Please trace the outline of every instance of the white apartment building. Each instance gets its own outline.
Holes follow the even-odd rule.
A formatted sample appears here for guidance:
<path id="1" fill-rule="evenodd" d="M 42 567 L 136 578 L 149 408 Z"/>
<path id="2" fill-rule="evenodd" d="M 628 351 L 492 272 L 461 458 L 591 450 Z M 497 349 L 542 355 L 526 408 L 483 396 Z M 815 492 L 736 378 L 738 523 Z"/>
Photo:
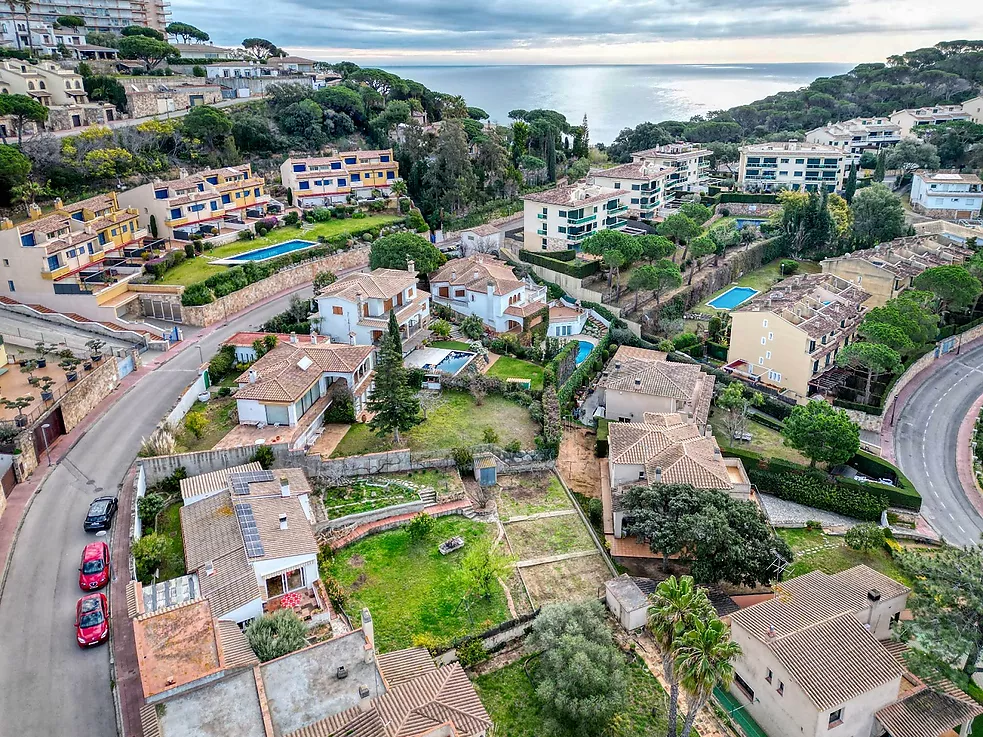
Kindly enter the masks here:
<path id="1" fill-rule="evenodd" d="M 983 124 L 983 95 L 981 95 L 964 102 L 962 104 L 963 111 L 969 116 L 972 121 L 979 124 Z"/>
<path id="2" fill-rule="evenodd" d="M 679 142 L 632 153 L 632 163 L 648 162 L 664 168 L 669 168 L 674 170 L 668 177 L 668 185 L 670 189 L 691 192 L 706 192 L 709 183 L 712 152 L 698 144 Z"/>
<path id="3" fill-rule="evenodd" d="M 935 171 L 919 170 L 913 173 L 911 196 L 911 204 L 913 209 L 920 213 L 934 217 L 952 219 L 980 219 L 983 206 L 983 182 L 977 174 L 959 172 L 955 170 L 943 170 Z"/>
<path id="4" fill-rule="evenodd" d="M 528 329 L 543 321 L 542 313 L 546 306 L 546 287 L 529 283 L 518 278 L 508 265 L 489 256 L 479 254 L 464 258 L 451 260 L 429 277 L 433 301 L 446 306 L 463 316 L 478 315 L 487 327 L 495 332 L 519 331 Z"/>
<path id="5" fill-rule="evenodd" d="M 131 25 L 151 27 L 162 32 L 170 22 L 171 9 L 169 0 L 37 0 L 31 4 L 30 15 L 31 26 L 36 22 L 53 25 L 59 16 L 74 15 L 84 19 L 86 31 L 109 31 L 118 33 L 121 29 Z M 11 13 L 9 6 L 4 5 L 0 15 L 0 20 L 18 20 L 23 21 L 25 17 L 22 8 L 18 8 L 16 13 Z"/>
<path id="6" fill-rule="evenodd" d="M 83 127 L 93 124 L 104 125 L 119 118 L 115 108 L 111 103 L 89 101 L 81 76 L 72 70 L 65 69 L 55 62 L 43 61 L 35 64 L 17 59 L 0 59 L 0 94 L 20 94 L 30 96 L 49 109 L 49 116 L 43 128 L 56 131 Z M 16 129 L 12 118 L 0 118 L 0 132 L 7 136 L 16 135 Z M 30 134 L 37 132 L 38 125 L 26 122 L 23 133 Z"/>
<path id="7" fill-rule="evenodd" d="M 670 190 L 670 178 L 677 170 L 670 167 L 664 167 L 654 161 L 642 160 L 638 162 L 620 165 L 609 169 L 593 170 L 588 179 L 594 184 L 616 190 L 630 190 L 627 215 L 644 219 L 654 218 L 662 208 L 666 206 Z"/>
<path id="8" fill-rule="evenodd" d="M 907 137 L 913 135 L 913 127 L 920 125 L 933 125 L 955 121 L 972 119 L 970 113 L 965 110 L 962 104 L 938 105 L 913 109 L 906 109 L 897 111 L 891 114 L 890 121 L 901 127 L 901 137 Z"/>
<path id="9" fill-rule="evenodd" d="M 865 151 L 892 146 L 902 140 L 901 127 L 886 117 L 875 118 L 855 118 L 811 130 L 806 135 L 806 142 L 832 146 L 854 155 L 856 160 Z"/>
<path id="10" fill-rule="evenodd" d="M 55 28 L 52 24 L 41 21 L 36 21 L 32 16 L 29 31 L 27 22 L 24 18 L 12 19 L 0 18 L 0 45 L 13 49 L 21 48 L 25 50 L 33 49 L 38 52 L 49 54 L 57 50 L 59 44 L 64 44 L 67 48 L 85 46 L 85 31 L 68 28 Z"/>
<path id="11" fill-rule="evenodd" d="M 598 231 L 608 229 L 619 229 L 625 227 L 630 190 L 589 184 L 577 183 L 523 196 L 524 204 L 524 227 L 525 249 L 537 251 L 558 251 L 578 248 L 585 238 Z"/>
<path id="12" fill-rule="evenodd" d="M 405 352 L 423 337 L 419 334 L 430 323 L 430 293 L 418 289 L 414 262 L 410 261 L 407 270 L 377 269 L 371 272 L 358 272 L 347 275 L 322 290 L 316 297 L 318 308 L 318 332 L 337 342 L 361 345 L 377 345 L 388 328 L 390 311 L 395 310 Z"/>
<path id="13" fill-rule="evenodd" d="M 781 185 L 790 190 L 823 191 L 832 192 L 842 190 L 846 164 L 852 160 L 852 155 L 846 153 L 840 148 L 824 144 L 805 142 L 773 142 L 749 145 L 740 147 L 740 163 L 738 183 L 742 189 L 756 189 L 772 191 Z"/>

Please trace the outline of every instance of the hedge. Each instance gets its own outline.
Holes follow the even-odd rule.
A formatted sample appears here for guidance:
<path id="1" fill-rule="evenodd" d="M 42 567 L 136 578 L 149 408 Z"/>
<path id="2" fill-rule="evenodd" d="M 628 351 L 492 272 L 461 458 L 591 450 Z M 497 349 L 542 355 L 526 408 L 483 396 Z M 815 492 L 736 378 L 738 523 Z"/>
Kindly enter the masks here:
<path id="1" fill-rule="evenodd" d="M 784 423 L 768 415 L 762 413 L 749 415 L 750 420 L 773 430 L 780 432 L 784 429 Z"/>
<path id="2" fill-rule="evenodd" d="M 519 253 L 520 260 L 560 273 L 576 278 L 582 279 L 600 272 L 600 261 L 586 261 L 580 260 L 570 261 L 554 258 L 541 253 L 537 253 L 521 249 Z"/>
<path id="3" fill-rule="evenodd" d="M 609 450 L 608 438 L 609 434 L 609 421 L 604 418 L 599 418 L 597 425 L 596 449 L 595 450 L 596 456 L 600 458 L 607 457 Z"/>
<path id="4" fill-rule="evenodd" d="M 849 464 L 868 477 L 875 478 L 889 477 L 895 479 L 896 485 L 887 485 L 876 483 L 863 484 L 885 494 L 894 506 L 915 510 L 920 510 L 922 499 L 920 494 L 909 479 L 904 475 L 900 469 L 882 458 L 865 451 L 859 451 Z"/>
<path id="5" fill-rule="evenodd" d="M 726 361 L 728 351 L 728 347 L 722 344 L 716 343 L 708 340 L 705 345 L 707 355 L 711 358 L 722 361 Z"/>
<path id="6" fill-rule="evenodd" d="M 610 333 L 607 333 L 599 342 L 580 365 L 563 385 L 557 394 L 558 401 L 561 408 L 568 406 L 574 393 L 582 386 L 587 383 L 593 374 L 603 368 L 604 361 L 602 356 L 610 343 Z"/>
<path id="7" fill-rule="evenodd" d="M 744 203 L 775 204 L 779 203 L 777 194 L 754 194 L 730 192 L 719 194 L 719 204 L 730 203 Z"/>
<path id="8" fill-rule="evenodd" d="M 562 386 L 572 375 L 576 370 L 576 358 L 579 342 L 571 339 L 544 368 L 544 385 L 548 383 L 557 387 Z"/>
<path id="9" fill-rule="evenodd" d="M 838 398 L 834 398 L 833 405 L 841 408 L 863 412 L 871 415 L 880 416 L 883 412 L 883 407 L 875 405 L 870 405 L 843 400 Z"/>
<path id="10" fill-rule="evenodd" d="M 955 335 L 960 334 L 980 325 L 983 324 L 983 318 L 978 318 L 961 325 L 949 325 L 940 329 L 938 333 L 938 339 L 943 339 L 951 337 Z"/>

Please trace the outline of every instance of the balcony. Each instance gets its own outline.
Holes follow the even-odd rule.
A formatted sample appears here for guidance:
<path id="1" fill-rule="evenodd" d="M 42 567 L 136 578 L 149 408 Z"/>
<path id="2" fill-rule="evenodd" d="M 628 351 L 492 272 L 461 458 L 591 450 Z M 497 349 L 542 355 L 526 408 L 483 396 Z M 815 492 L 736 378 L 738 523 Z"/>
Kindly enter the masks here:
<path id="1" fill-rule="evenodd" d="M 627 220 L 618 218 L 620 219 L 608 218 L 609 222 L 606 223 L 609 229 L 621 229 L 627 225 Z"/>
<path id="2" fill-rule="evenodd" d="M 574 234 L 567 233 L 567 240 L 571 242 L 579 243 L 595 231 L 588 231 Z"/>
<path id="3" fill-rule="evenodd" d="M 537 213 L 537 218 L 541 220 L 546 220 L 548 217 L 548 215 L 543 213 Z"/>
<path id="4" fill-rule="evenodd" d="M 541 228 L 536 231 L 537 235 L 543 236 L 547 236 L 547 232 L 545 228 Z"/>
<path id="5" fill-rule="evenodd" d="M 619 206 L 605 210 L 606 215 L 611 216 L 621 213 L 627 212 L 628 206 L 623 204 L 619 205 Z"/>
<path id="6" fill-rule="evenodd" d="M 580 225 L 595 221 L 597 216 L 596 214 L 592 214 L 583 217 L 574 219 L 568 217 L 568 225 Z"/>

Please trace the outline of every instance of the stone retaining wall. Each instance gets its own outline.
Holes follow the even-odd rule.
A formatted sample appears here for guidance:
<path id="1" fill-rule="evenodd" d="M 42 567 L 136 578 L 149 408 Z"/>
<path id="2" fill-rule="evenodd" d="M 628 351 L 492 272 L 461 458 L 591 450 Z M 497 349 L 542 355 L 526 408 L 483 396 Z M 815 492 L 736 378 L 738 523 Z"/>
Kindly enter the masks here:
<path id="1" fill-rule="evenodd" d="M 302 263 L 290 268 L 282 270 L 269 277 L 216 300 L 206 305 L 182 307 L 183 324 L 200 327 L 205 327 L 221 321 L 262 301 L 285 290 L 302 286 L 312 282 L 317 273 L 324 271 L 331 271 L 337 274 L 368 269 L 370 247 L 365 246 L 337 253 L 318 259 Z"/>
<path id="2" fill-rule="evenodd" d="M 433 503 L 418 501 L 394 505 L 366 512 L 348 515 L 320 523 L 315 526 L 315 533 L 324 532 L 348 526 L 365 524 L 405 514 L 417 514 L 429 506 L 433 506 Z"/>

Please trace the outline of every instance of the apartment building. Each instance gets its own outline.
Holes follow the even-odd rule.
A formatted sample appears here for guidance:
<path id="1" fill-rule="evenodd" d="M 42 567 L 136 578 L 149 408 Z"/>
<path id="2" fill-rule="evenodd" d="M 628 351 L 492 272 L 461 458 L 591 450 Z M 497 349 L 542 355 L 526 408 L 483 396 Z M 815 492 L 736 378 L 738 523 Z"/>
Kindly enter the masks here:
<path id="1" fill-rule="evenodd" d="M 632 161 L 637 164 L 645 162 L 674 170 L 668 177 L 667 184 L 670 189 L 689 192 L 706 192 L 709 184 L 712 152 L 698 144 L 679 142 L 632 153 Z"/>
<path id="2" fill-rule="evenodd" d="M 237 166 L 205 170 L 191 175 L 182 168 L 179 179 L 167 181 L 158 180 L 120 193 L 119 202 L 139 210 L 142 225 L 150 229 L 153 235 L 161 238 L 187 240 L 192 234 L 217 232 L 225 218 L 241 219 L 247 209 L 263 211 L 270 198 L 265 192 L 265 179 L 253 175 L 249 163 Z"/>
<path id="3" fill-rule="evenodd" d="M 542 322 L 546 305 L 546 287 L 519 279 L 508 265 L 489 256 L 480 254 L 469 257 L 451 260 L 429 277 L 433 302 L 446 306 L 462 316 L 478 315 L 489 330 L 497 333 L 527 330 Z"/>
<path id="4" fill-rule="evenodd" d="M 123 82 L 123 86 L 126 91 L 127 107 L 131 117 L 136 118 L 152 116 L 185 110 L 196 106 L 214 104 L 222 100 L 222 87 L 216 84 L 204 83 L 188 78 L 184 80 L 175 80 L 169 77 L 167 81 L 161 81 L 157 78 L 137 78 Z"/>
<path id="5" fill-rule="evenodd" d="M 740 165 L 737 184 L 743 189 L 772 191 L 781 185 L 793 191 L 823 191 L 832 192 L 841 190 L 844 182 L 846 164 L 852 160 L 852 155 L 847 153 L 841 148 L 824 144 L 805 142 L 775 142 L 748 145 L 740 147 Z"/>
<path id="6" fill-rule="evenodd" d="M 415 264 L 410 260 L 407 270 L 377 269 L 371 272 L 356 272 L 343 277 L 321 291 L 316 297 L 318 308 L 318 332 L 337 342 L 361 345 L 378 345 L 388 327 L 390 311 L 395 311 L 403 342 L 404 352 L 423 338 L 421 333 L 430 322 L 430 294 L 418 288 Z"/>
<path id="7" fill-rule="evenodd" d="M 22 17 L 18 19 L 0 19 L 0 45 L 14 49 L 18 48 L 27 50 L 32 49 L 40 53 L 50 54 L 58 50 L 59 44 L 63 44 L 67 47 L 77 47 L 85 45 L 85 34 L 84 30 L 56 27 L 51 24 L 35 20 L 32 16 L 29 31 L 27 21 Z"/>
<path id="8" fill-rule="evenodd" d="M 593 184 L 577 183 L 558 187 L 541 192 L 524 195 L 524 239 L 526 249 L 536 251 L 558 251 L 578 248 L 585 238 L 598 231 L 608 229 L 619 229 L 625 227 L 631 190 L 624 188 L 619 189 Z"/>
<path id="9" fill-rule="evenodd" d="M 55 62 L 43 61 L 35 64 L 17 59 L 0 59 L 0 93 L 29 95 L 48 109 L 48 119 L 41 127 L 48 130 L 58 131 L 84 127 L 93 124 L 104 125 L 119 118 L 115 108 L 111 103 L 89 101 L 81 76 L 72 70 L 65 69 Z M 16 129 L 12 118 L 0 118 L 0 132 L 7 136 L 16 135 Z M 23 133 L 32 134 L 38 131 L 36 123 L 26 123 Z"/>
<path id="10" fill-rule="evenodd" d="M 633 486 L 652 484 L 689 484 L 696 488 L 719 490 L 743 501 L 750 498 L 751 486 L 741 460 L 737 458 L 724 458 L 710 430 L 703 431 L 687 418 L 677 413 L 646 413 L 637 422 L 612 422 L 609 426 L 608 476 L 611 488 L 606 494 L 602 484 L 602 499 L 605 536 L 615 540 L 628 536 L 627 522 L 622 504 L 623 494 Z"/>
<path id="11" fill-rule="evenodd" d="M 179 51 L 181 56 L 190 59 L 227 60 L 235 60 L 238 58 L 235 51 L 232 49 L 216 46 L 209 43 L 172 43 L 171 45 Z"/>
<path id="12" fill-rule="evenodd" d="M 74 15 L 84 19 L 86 31 L 103 31 L 118 32 L 129 25 L 139 25 L 153 28 L 162 32 L 170 21 L 171 8 L 169 0 L 38 0 L 30 5 L 30 19 L 32 27 L 35 22 L 54 25 L 59 16 Z M 14 13 L 6 5 L 0 13 L 0 20 L 24 21 L 24 12 L 19 8 Z"/>
<path id="13" fill-rule="evenodd" d="M 629 190 L 627 216 L 645 219 L 652 219 L 667 205 L 671 189 L 670 178 L 677 170 L 671 167 L 664 167 L 654 161 L 642 160 L 637 163 L 625 164 L 608 169 L 591 170 L 589 181 L 596 185 L 615 190 Z"/>
<path id="14" fill-rule="evenodd" d="M 766 293 L 760 293 L 732 311 L 731 340 L 725 370 L 747 380 L 765 385 L 803 400 L 813 393 L 812 385 L 825 370 L 833 366 L 839 350 L 850 343 L 867 310 L 865 304 L 871 295 L 856 284 L 830 273 L 793 276 L 778 283 Z"/>
<path id="15" fill-rule="evenodd" d="M 983 182 L 978 175 L 954 170 L 919 170 L 913 173 L 910 200 L 912 209 L 927 216 L 948 219 L 979 219 L 983 208 Z"/>
<path id="16" fill-rule="evenodd" d="M 979 124 L 983 124 L 983 94 L 961 103 L 964 113 L 968 114 L 972 121 Z"/>
<path id="17" fill-rule="evenodd" d="M 288 73 L 314 73 L 316 61 L 302 57 L 291 55 L 282 57 L 273 57 L 267 60 L 267 65 Z"/>
<path id="18" fill-rule="evenodd" d="M 922 125 L 933 125 L 955 121 L 972 119 L 970 113 L 964 110 L 962 103 L 951 105 L 938 105 L 912 109 L 899 110 L 891 114 L 890 121 L 900 126 L 902 138 L 915 135 L 915 127 Z"/>
<path id="19" fill-rule="evenodd" d="M 345 202 L 352 195 L 360 199 L 370 198 L 374 189 L 388 195 L 394 182 L 399 178 L 399 168 L 391 149 L 341 152 L 326 157 L 294 158 L 287 159 L 280 167 L 282 184 L 292 193 L 294 203 L 300 207 L 316 207 Z"/>
<path id="20" fill-rule="evenodd" d="M 37 303 L 101 320 L 110 320 L 121 315 L 127 303 L 139 295 L 122 298 L 126 288 L 125 282 L 142 272 L 141 260 L 132 258 L 141 248 L 148 231 L 139 225 L 139 213 L 133 208 L 121 207 L 115 193 L 110 192 L 67 205 L 56 199 L 53 212 L 43 216 L 39 207 L 31 206 L 29 220 L 16 224 L 9 219 L 0 220 L 0 291 L 19 301 Z"/>
<path id="21" fill-rule="evenodd" d="M 856 161 L 864 151 L 874 150 L 895 145 L 902 139 L 901 127 L 885 116 L 875 118 L 855 118 L 814 129 L 806 133 L 806 142 L 831 146 L 853 155 Z"/>
<path id="22" fill-rule="evenodd" d="M 934 237 L 911 236 L 879 244 L 875 247 L 825 259 L 821 264 L 823 273 L 828 273 L 855 284 L 870 295 L 864 304 L 869 309 L 880 306 L 912 286 L 914 279 L 926 269 L 935 267 L 962 263 L 972 255 L 972 251 L 949 242 L 943 242 Z"/>

